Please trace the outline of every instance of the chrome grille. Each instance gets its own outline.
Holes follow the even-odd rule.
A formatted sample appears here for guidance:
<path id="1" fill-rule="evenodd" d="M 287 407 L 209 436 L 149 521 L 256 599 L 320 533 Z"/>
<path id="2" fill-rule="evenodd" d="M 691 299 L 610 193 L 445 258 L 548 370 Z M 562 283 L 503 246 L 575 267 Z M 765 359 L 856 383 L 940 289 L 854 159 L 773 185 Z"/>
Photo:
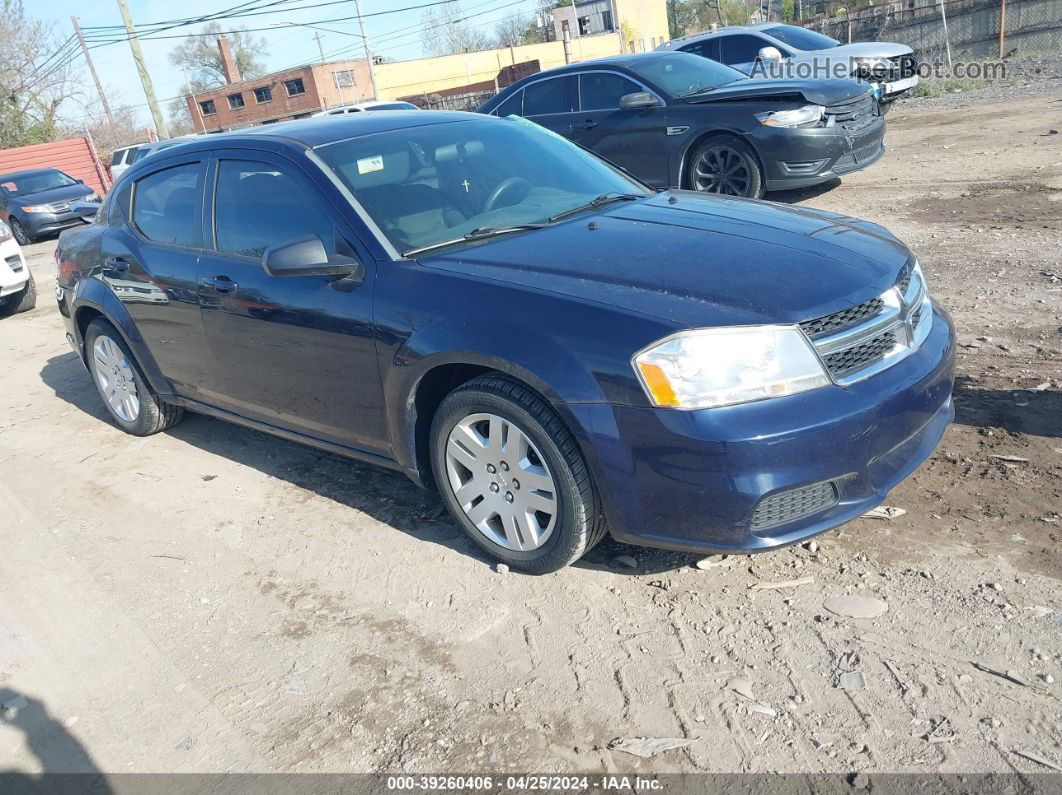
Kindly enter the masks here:
<path id="1" fill-rule="evenodd" d="M 831 480 L 770 495 L 759 502 L 754 510 L 750 523 L 750 529 L 755 532 L 782 525 L 813 514 L 832 506 L 837 502 L 837 489 Z"/>
<path id="2" fill-rule="evenodd" d="M 916 73 L 917 69 L 917 63 L 915 55 L 908 55 L 894 56 L 890 58 L 892 65 L 893 75 L 890 75 L 890 79 L 898 79 L 910 77 Z"/>
<path id="3" fill-rule="evenodd" d="M 878 115 L 877 102 L 869 92 L 851 100 L 827 107 L 825 113 L 827 124 L 833 124 L 839 126 L 850 132 L 855 132 L 873 123 Z"/>
<path id="4" fill-rule="evenodd" d="M 54 213 L 58 213 L 67 211 L 70 207 L 70 202 L 58 202 L 48 205 L 50 211 Z"/>
<path id="5" fill-rule="evenodd" d="M 847 309 L 800 323 L 801 328 L 809 338 L 835 383 L 846 385 L 870 376 L 891 365 L 916 348 L 928 334 L 931 318 L 921 311 L 927 292 L 922 279 L 915 276 L 913 261 L 907 264 L 899 275 L 894 287 L 881 295 Z"/>

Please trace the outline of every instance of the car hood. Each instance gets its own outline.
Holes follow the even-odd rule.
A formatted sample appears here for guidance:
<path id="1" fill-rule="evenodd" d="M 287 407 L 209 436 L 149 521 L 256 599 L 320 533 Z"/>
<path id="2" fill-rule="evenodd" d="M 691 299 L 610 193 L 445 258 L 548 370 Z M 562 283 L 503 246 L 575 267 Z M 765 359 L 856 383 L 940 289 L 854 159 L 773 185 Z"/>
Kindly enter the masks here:
<path id="1" fill-rule="evenodd" d="M 52 203 L 77 199 L 94 193 L 92 188 L 83 184 L 74 184 L 76 185 L 65 186 L 35 193 L 14 197 L 13 201 L 20 206 L 26 206 Z"/>
<path id="2" fill-rule="evenodd" d="M 794 58 L 803 61 L 816 57 L 842 58 L 846 59 L 853 58 L 882 57 L 886 58 L 913 53 L 912 48 L 904 44 L 885 42 L 860 42 L 862 43 L 843 44 L 833 48 L 813 51 L 798 51 L 794 52 Z"/>
<path id="3" fill-rule="evenodd" d="M 868 88 L 854 80 L 798 79 L 785 79 L 768 76 L 759 76 L 745 80 L 738 80 L 701 94 L 684 98 L 685 103 L 696 104 L 762 98 L 780 95 L 790 96 L 796 94 L 802 95 L 807 102 L 822 105 L 830 105 L 839 104 L 866 93 Z"/>
<path id="4" fill-rule="evenodd" d="M 671 321 L 678 327 L 704 325 L 799 322 L 843 309 L 876 296 L 893 285 L 911 252 L 883 227 L 832 213 L 753 200 L 711 196 L 685 191 L 671 191 L 632 203 L 620 204 L 542 229 L 502 237 L 420 258 L 423 265 L 557 293 Z"/>

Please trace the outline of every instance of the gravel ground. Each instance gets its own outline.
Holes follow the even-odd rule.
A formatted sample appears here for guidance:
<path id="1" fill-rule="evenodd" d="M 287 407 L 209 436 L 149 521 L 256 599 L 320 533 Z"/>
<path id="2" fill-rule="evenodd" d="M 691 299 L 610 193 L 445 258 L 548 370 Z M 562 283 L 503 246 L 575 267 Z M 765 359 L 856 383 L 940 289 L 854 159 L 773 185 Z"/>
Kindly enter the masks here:
<path id="1" fill-rule="evenodd" d="M 604 543 L 579 565 L 540 579 L 495 571 L 439 512 L 439 502 L 402 478 L 198 415 L 149 440 L 128 437 L 108 423 L 87 375 L 67 346 L 50 293 L 52 241 L 31 247 L 42 296 L 36 311 L 0 321 L 5 366 L 0 402 L 0 707 L 0 770 L 205 771 L 778 771 L 1045 772 L 1062 763 L 1062 567 L 1058 553 L 1062 480 L 1062 135 L 1062 88 L 1044 80 L 1033 89 L 904 102 L 889 116 L 888 155 L 875 167 L 832 186 L 771 197 L 884 222 L 919 253 L 936 299 L 952 312 L 960 337 L 957 417 L 936 454 L 888 498 L 907 513 L 890 520 L 857 520 L 804 546 L 695 565 L 689 556 Z M 683 738 L 688 744 L 645 759 L 608 746 L 619 738 Z M 828 599 L 852 595 L 878 599 L 887 612 L 870 618 L 849 618 L 823 607 Z M 808 577 L 803 586 L 764 587 Z"/>

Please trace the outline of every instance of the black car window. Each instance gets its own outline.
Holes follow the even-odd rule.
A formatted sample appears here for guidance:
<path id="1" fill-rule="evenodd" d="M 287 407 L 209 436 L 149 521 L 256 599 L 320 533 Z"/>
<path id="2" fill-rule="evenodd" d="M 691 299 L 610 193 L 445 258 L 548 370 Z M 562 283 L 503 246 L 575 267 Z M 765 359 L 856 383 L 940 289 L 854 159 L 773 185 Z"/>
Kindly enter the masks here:
<path id="1" fill-rule="evenodd" d="M 501 117 L 512 115 L 519 116 L 523 114 L 523 109 L 522 105 L 523 99 L 523 90 L 518 90 L 499 105 L 495 110 L 495 114 Z"/>
<path id="2" fill-rule="evenodd" d="M 770 42 L 753 35 L 741 34 L 722 37 L 721 54 L 720 60 L 727 65 L 750 63 L 755 61 L 761 48 L 768 46 L 774 46 Z"/>
<path id="3" fill-rule="evenodd" d="M 619 107 L 620 98 L 624 95 L 644 90 L 632 80 L 617 74 L 601 72 L 580 74 L 580 102 L 582 110 L 587 111 L 594 110 L 615 109 Z"/>
<path id="4" fill-rule="evenodd" d="M 716 37 L 708 39 L 702 40 L 680 48 L 681 51 L 687 52 L 717 61 L 720 61 L 720 38 Z"/>
<path id="5" fill-rule="evenodd" d="M 572 112 L 574 108 L 570 86 L 573 81 L 570 75 L 546 80 L 529 85 L 524 90 L 523 116 L 530 117 L 540 115 Z"/>
<path id="6" fill-rule="evenodd" d="M 176 166 L 152 173 L 136 181 L 133 192 L 132 221 L 143 236 L 152 241 L 179 246 L 196 247 L 200 244 L 199 228 L 202 167 L 198 162 Z"/>
<path id="7" fill-rule="evenodd" d="M 216 247 L 219 252 L 257 258 L 269 247 L 310 235 L 317 235 L 330 250 L 335 243 L 332 222 L 320 209 L 317 201 L 297 178 L 284 168 L 260 162 L 221 159 L 219 163 L 214 204 Z"/>

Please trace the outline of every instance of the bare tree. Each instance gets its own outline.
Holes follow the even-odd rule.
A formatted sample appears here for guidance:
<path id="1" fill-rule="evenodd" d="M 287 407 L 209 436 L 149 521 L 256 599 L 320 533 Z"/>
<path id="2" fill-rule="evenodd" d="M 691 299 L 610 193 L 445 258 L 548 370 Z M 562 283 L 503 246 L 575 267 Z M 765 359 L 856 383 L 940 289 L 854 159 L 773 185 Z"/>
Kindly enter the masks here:
<path id="1" fill-rule="evenodd" d="M 431 56 L 439 56 L 490 49 L 491 43 L 488 36 L 471 26 L 463 19 L 464 15 L 459 4 L 455 2 L 427 9 L 422 16 L 423 46 L 426 53 Z"/>
<path id="2" fill-rule="evenodd" d="M 186 71 L 190 82 L 196 92 L 225 84 L 225 74 L 216 40 L 217 36 L 224 34 L 228 38 L 236 64 L 242 77 L 249 78 L 260 76 L 265 72 L 264 59 L 267 55 L 265 39 L 253 36 L 243 28 L 226 32 L 218 21 L 213 21 L 204 26 L 199 32 L 206 35 L 195 35 L 186 37 L 168 54 L 171 64 Z"/>
<path id="3" fill-rule="evenodd" d="M 0 0 L 0 148 L 5 148 L 47 142 L 58 137 L 58 114 L 61 105 L 77 93 L 71 78 L 73 69 L 68 59 L 76 52 L 68 43 L 64 45 L 58 42 L 52 24 L 27 18 L 21 0 Z"/>
<path id="4" fill-rule="evenodd" d="M 495 27 L 495 46 L 501 48 L 518 46 L 534 42 L 538 34 L 538 30 L 533 15 L 526 15 L 514 12 L 502 19 Z"/>

